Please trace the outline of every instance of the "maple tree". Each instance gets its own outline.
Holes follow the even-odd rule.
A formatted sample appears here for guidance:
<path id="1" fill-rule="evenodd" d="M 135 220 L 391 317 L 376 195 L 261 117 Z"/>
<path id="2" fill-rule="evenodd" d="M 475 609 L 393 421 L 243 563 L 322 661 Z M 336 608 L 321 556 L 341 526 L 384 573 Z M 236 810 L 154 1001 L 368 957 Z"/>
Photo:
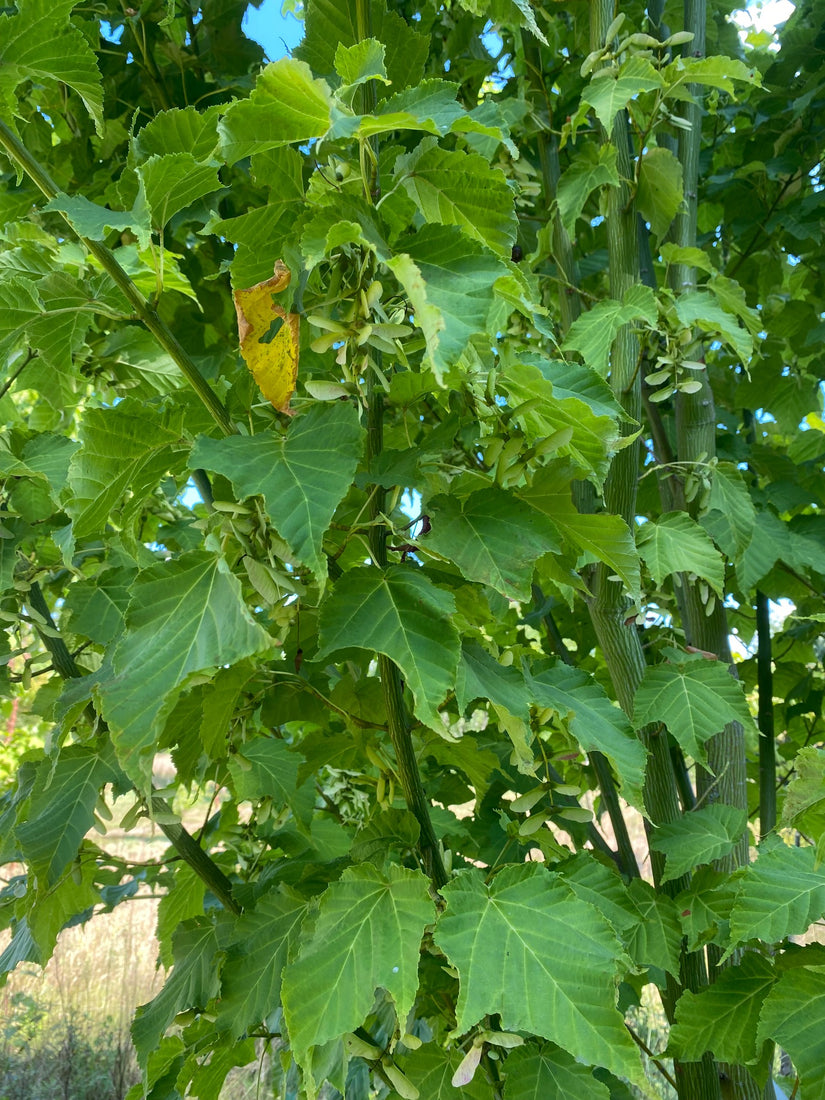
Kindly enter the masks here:
<path id="1" fill-rule="evenodd" d="M 0 801 L 4 974 L 26 961 L 47 965 L 60 931 L 124 902 L 148 885 L 161 896 L 157 928 L 167 983 L 136 1015 L 132 1032 L 144 1076 L 133 1097 L 218 1096 L 227 1071 L 270 1051 L 279 1095 L 621 1099 L 651 1089 L 627 1016 L 652 986 L 671 1027 L 659 1065 L 682 1099 L 771 1096 L 775 1045 L 789 1053 L 802 1100 L 825 1096 L 825 954 L 819 942 L 793 943 L 825 915 L 825 750 L 822 746 L 825 437 L 818 367 L 823 318 L 821 164 L 825 98 L 822 11 L 803 1 L 780 34 L 740 34 L 725 3 L 530 5 L 529 1 L 309 0 L 300 48 L 271 64 L 241 30 L 241 0 L 149 0 L 139 7 L 20 0 L 0 16 L 0 348 L 4 351 L 1 564 L 5 693 L 19 725 L 47 729 L 44 747 L 26 738 Z M 131 829 L 145 817 L 170 841 L 160 863 L 123 859 L 106 848 L 108 828 Z M 152 779 L 156 754 L 170 753 L 176 779 L 165 789 Z M 203 797 L 197 832 L 181 821 L 181 806 Z M 771 623 L 771 601 L 793 601 L 793 615 Z M 631 836 L 642 820 L 648 853 Z"/>

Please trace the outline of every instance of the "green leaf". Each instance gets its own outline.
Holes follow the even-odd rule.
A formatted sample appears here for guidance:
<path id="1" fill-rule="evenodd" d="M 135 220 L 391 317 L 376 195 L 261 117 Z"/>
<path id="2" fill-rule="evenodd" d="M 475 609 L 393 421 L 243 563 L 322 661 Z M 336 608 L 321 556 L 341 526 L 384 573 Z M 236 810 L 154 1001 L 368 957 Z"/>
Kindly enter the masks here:
<path id="1" fill-rule="evenodd" d="M 711 1051 L 717 1059 L 737 1065 L 756 1061 L 764 1039 L 756 1040 L 761 1011 L 766 998 L 777 980 L 772 961 L 754 952 L 747 952 L 736 966 L 726 968 L 719 973 L 713 985 L 697 994 L 687 990 L 682 993 L 676 1005 L 676 1021 L 670 1032 L 668 1050 L 684 1061 L 699 1061 L 706 1051 Z"/>
<path id="2" fill-rule="evenodd" d="M 228 571 L 222 560 L 207 552 L 193 552 L 149 568 L 137 577 L 126 618 L 126 629 L 112 655 L 113 674 L 100 683 L 97 690 L 102 711 L 110 727 L 120 761 L 132 779 L 143 778 L 146 757 L 188 677 L 197 672 L 215 669 L 268 649 L 272 643 L 265 631 L 253 621 L 242 601 L 240 583 Z"/>
<path id="3" fill-rule="evenodd" d="M 585 671 L 558 662 L 531 674 L 526 679 L 536 705 L 553 709 L 562 720 L 567 720 L 570 731 L 585 752 L 598 750 L 608 758 L 620 781 L 623 797 L 639 809 L 643 808 L 642 790 L 646 758 L 646 752 L 623 711 L 611 702 L 599 684 Z"/>
<path id="4" fill-rule="evenodd" d="M 22 343 L 28 327 L 42 316 L 43 310 L 35 285 L 27 280 L 15 278 L 5 278 L 0 284 L 0 353 L 7 356 Z"/>
<path id="5" fill-rule="evenodd" d="M 787 525 L 773 511 L 766 509 L 755 510 L 751 540 L 744 551 L 738 558 L 736 564 L 737 578 L 745 591 L 751 590 L 768 574 L 778 560 L 789 564 L 793 556 L 791 534 Z M 730 532 L 726 541 L 730 542 Z M 724 530 L 721 538 L 725 539 Z"/>
<path id="6" fill-rule="evenodd" d="M 512 193 L 502 172 L 493 168 L 480 155 L 442 149 L 433 136 L 423 140 L 411 153 L 400 156 L 396 159 L 394 176 L 415 202 L 427 222 L 459 226 L 470 236 L 482 242 L 500 255 L 509 257 L 516 236 L 517 226 Z"/>
<path id="7" fill-rule="evenodd" d="M 569 441 L 559 446 L 557 454 L 569 457 L 600 485 L 609 467 L 608 456 L 619 436 L 617 424 L 611 416 L 594 416 L 586 402 L 578 397 L 556 398 L 552 383 L 544 376 L 543 363 L 538 356 L 522 355 L 522 361 L 511 365 L 499 375 L 498 388 L 506 394 L 511 408 L 515 408 L 527 401 L 534 401 L 534 407 L 520 415 L 519 420 L 533 441 L 537 442 L 566 429 L 573 430 Z M 520 493 L 525 499 L 529 499 L 529 493 Z M 633 554 L 638 568 L 638 559 L 634 550 Z"/>
<path id="8" fill-rule="evenodd" d="M 113 408 L 91 408 L 85 410 L 80 430 L 82 448 L 73 455 L 69 470 L 69 487 L 72 495 L 66 500 L 66 509 L 71 517 L 74 538 L 81 539 L 97 533 L 106 523 L 110 514 L 128 491 L 131 499 L 119 515 L 119 523 L 123 524 L 137 511 L 167 471 L 182 466 L 184 454 L 180 413 L 160 419 L 154 410 L 133 399 L 125 399 Z"/>
<path id="9" fill-rule="evenodd" d="M 825 878 L 817 868 L 813 847 L 789 847 L 776 837 L 761 844 L 757 860 L 746 867 L 730 917 L 731 948 L 756 938 L 773 944 L 788 936 L 804 934 L 812 923 L 825 916 Z"/>
<path id="10" fill-rule="evenodd" d="M 740 682 L 732 677 L 726 665 L 721 661 L 685 658 L 684 662 L 666 663 L 648 667 L 635 696 L 634 722 L 638 728 L 656 721 L 663 722 L 687 755 L 704 764 L 706 757 L 704 744 L 731 722 L 739 722 L 746 728 L 753 729 L 754 723 Z"/>
<path id="11" fill-rule="evenodd" d="M 822 860 L 822 847 L 825 834 L 825 750 L 811 746 L 807 746 L 801 749 L 794 760 L 794 776 L 787 788 L 782 813 L 782 824 L 798 829 L 816 843 L 818 859 Z"/>
<path id="12" fill-rule="evenodd" d="M 457 121 L 465 117 L 465 111 L 456 101 L 459 85 L 440 79 L 426 79 L 416 86 L 396 93 L 380 104 L 376 114 L 362 117 L 357 133 L 365 135 L 403 129 L 419 129 L 440 135 L 446 134 Z"/>
<path id="13" fill-rule="evenodd" d="M 359 27 L 356 0 L 314 0 L 306 11 L 304 40 L 294 52 L 295 56 L 308 63 L 315 72 L 325 76 L 333 74 L 335 56 L 338 46 L 349 47 L 358 43 L 362 37 Z M 421 78 L 429 50 L 429 36 L 418 31 L 408 24 L 400 14 L 389 9 L 384 0 L 371 0 L 368 10 L 370 33 L 385 46 L 385 64 L 387 76 L 396 91 L 418 82 Z M 379 97 L 385 90 L 378 85 Z"/>
<path id="14" fill-rule="evenodd" d="M 596 417 L 610 417 L 616 420 L 628 420 L 627 413 L 616 400 L 609 386 L 599 374 L 588 366 L 571 361 L 545 360 L 540 367 L 543 377 L 552 384 L 554 397 L 561 401 L 571 398 L 584 402 Z"/>
<path id="15" fill-rule="evenodd" d="M 428 1043 L 404 1058 L 402 1065 L 404 1074 L 418 1090 L 419 1096 L 431 1100 L 489 1100 L 489 1087 L 481 1073 L 477 1073 L 469 1084 L 458 1089 L 452 1085 L 452 1079 L 462 1060 L 460 1053 L 455 1050 L 446 1051 L 436 1043 Z"/>
<path id="16" fill-rule="evenodd" d="M 278 738 L 260 736 L 245 742 L 237 753 L 230 757 L 229 768 L 239 800 L 257 800 L 268 796 L 278 805 L 286 804 L 293 799 L 298 785 L 297 778 L 301 757 Z"/>
<path id="17" fill-rule="evenodd" d="M 559 179 L 556 197 L 559 213 L 565 229 L 570 236 L 574 235 L 576 223 L 593 191 L 603 186 L 618 186 L 617 151 L 614 145 L 589 142 L 578 150 L 572 162 Z"/>
<path id="18" fill-rule="evenodd" d="M 567 1100 L 575 1096 L 576 1100 L 610 1100 L 610 1091 L 607 1086 L 595 1079 L 590 1068 L 581 1064 L 569 1053 L 552 1043 L 540 1044 L 528 1043 L 509 1054 L 506 1061 L 506 1076 L 503 1096 L 505 1100 Z"/>
<path id="19" fill-rule="evenodd" d="M 198 162 L 209 160 L 216 151 L 218 140 L 217 122 L 222 110 L 220 104 L 201 111 L 191 106 L 184 109 L 175 108 L 159 112 L 140 130 L 133 140 L 133 149 L 140 162 L 154 155 L 161 156 L 171 154 L 190 154 Z"/>
<path id="20" fill-rule="evenodd" d="M 30 801 L 25 812 L 25 819 L 17 826 L 16 833 L 22 852 L 34 872 L 48 887 L 56 883 L 68 864 L 75 856 L 83 838 L 93 825 L 95 807 L 101 787 L 115 779 L 116 773 L 111 758 L 85 746 L 71 745 L 62 749 L 56 763 L 45 760 L 39 764 Z"/>
<path id="21" fill-rule="evenodd" d="M 230 479 L 240 499 L 259 494 L 263 495 L 268 515 L 280 535 L 289 545 L 297 559 L 308 566 L 322 579 L 326 576 L 326 559 L 323 553 L 323 537 L 340 502 L 350 487 L 360 458 L 364 438 L 355 406 L 336 402 L 313 405 L 305 414 L 291 420 L 285 438 L 270 432 L 250 437 L 238 436 L 217 440 L 202 436 L 195 441 L 190 460 L 191 468 L 202 468 L 222 474 Z"/>
<path id="22" fill-rule="evenodd" d="M 683 201 L 683 176 L 681 163 L 668 148 L 653 147 L 641 157 L 636 198 L 638 208 L 643 218 L 649 222 L 653 235 L 659 239 L 665 236 Z"/>
<path id="23" fill-rule="evenodd" d="M 453 595 L 435 587 L 416 566 L 395 565 L 384 571 L 371 567 L 350 570 L 345 586 L 338 585 L 322 604 L 320 623 L 320 649 L 317 659 L 322 660 L 336 651 L 353 647 L 381 653 L 397 664 L 414 697 L 416 717 L 438 732 L 443 728 L 437 709 L 453 686 L 459 655 L 459 636 L 450 616 L 456 615 Z"/>
<path id="24" fill-rule="evenodd" d="M 690 885 L 675 898 L 675 902 L 683 930 L 687 938 L 688 949 L 692 951 L 699 949 L 710 941 L 722 947 L 728 943 L 729 916 L 735 900 L 736 884 L 728 875 L 706 866 L 701 868 L 691 876 Z"/>
<path id="25" fill-rule="evenodd" d="M 626 107 L 629 101 L 641 93 L 663 87 L 664 81 L 649 60 L 639 57 L 632 57 L 619 68 L 606 68 L 596 71 L 582 94 L 582 102 L 591 105 L 604 128 L 609 131 L 618 112 Z"/>
<path id="26" fill-rule="evenodd" d="M 222 972 L 220 1002 L 217 1024 L 218 1030 L 226 1030 L 236 1039 L 250 1028 L 258 1024 L 277 1008 L 280 1002 L 281 975 L 288 958 L 298 945 L 301 925 L 307 908 L 304 899 L 282 886 L 258 900 L 253 910 L 247 910 L 238 921 L 225 965 Z"/>
<path id="27" fill-rule="evenodd" d="M 663 515 L 657 520 L 644 523 L 637 530 L 636 540 L 639 551 L 657 585 L 661 587 L 665 577 L 674 573 L 691 573 L 708 582 L 721 599 L 723 595 L 725 563 L 707 533 L 684 512 L 670 512 Z"/>
<path id="28" fill-rule="evenodd" d="M 474 493 L 464 501 L 452 496 L 439 496 L 428 501 L 425 509 L 431 520 L 431 531 L 421 539 L 422 547 L 453 561 L 467 580 L 487 584 L 510 599 L 525 600 L 530 599 L 530 586 L 537 559 L 545 553 L 561 549 L 556 528 L 548 517 L 513 495 L 495 486 Z"/>
<path id="29" fill-rule="evenodd" d="M 39 281 L 37 290 L 45 308 L 43 316 L 28 323 L 27 330 L 30 346 L 36 349 L 46 364 L 54 370 L 70 376 L 72 371 L 74 355 L 81 347 L 90 322 L 93 299 L 91 292 L 80 283 L 61 272 L 55 272 Z"/>
<path id="30" fill-rule="evenodd" d="M 93 119 L 98 135 L 103 135 L 103 97 L 100 74 L 94 54 L 86 38 L 80 30 L 69 22 L 69 16 L 78 0 L 18 0 L 16 15 L 0 15 L 0 98 L 10 119 L 18 114 L 14 91 L 24 81 L 30 80 L 37 84 L 43 81 L 65 83 L 80 96 Z"/>
<path id="31" fill-rule="evenodd" d="M 426 342 L 428 358 L 439 381 L 446 370 L 457 362 L 472 336 L 486 331 L 488 318 L 493 302 L 493 284 L 507 269 L 501 261 L 455 227 L 431 225 L 418 230 L 414 237 L 404 243 L 407 251 L 386 262 L 409 297 L 415 316 L 416 325 L 422 329 Z"/>
<path id="32" fill-rule="evenodd" d="M 370 249 L 383 261 L 391 254 L 384 238 L 384 231 L 373 209 L 363 199 L 340 195 L 328 204 L 319 208 L 304 222 L 301 237 L 301 249 L 309 268 L 316 265 L 328 255 L 345 243 L 363 244 Z"/>
<path id="33" fill-rule="evenodd" d="M 435 909 L 428 892 L 428 879 L 420 872 L 392 865 L 386 875 L 369 863 L 346 869 L 340 880 L 331 884 L 321 897 L 318 916 L 312 931 L 301 936 L 300 951 L 283 974 L 283 1003 L 292 1048 L 300 1064 L 311 1072 L 311 1049 L 361 1027 L 370 1010 L 378 986 L 386 990 L 395 1003 L 397 1018 L 403 1028 L 418 987 L 418 964 L 421 941 L 426 926 L 434 921 Z"/>
<path id="34" fill-rule="evenodd" d="M 145 1068 L 149 1056 L 157 1047 L 160 1040 L 177 1013 L 192 1007 L 204 1008 L 211 998 L 217 996 L 220 990 L 219 971 L 214 961 L 219 946 L 215 928 L 206 917 L 181 924 L 174 936 L 173 949 L 175 965 L 164 986 L 155 998 L 137 1009 L 132 1027 L 132 1036 L 140 1063 Z"/>
<path id="35" fill-rule="evenodd" d="M 696 326 L 704 332 L 717 337 L 728 344 L 743 364 L 748 368 L 753 352 L 753 340 L 749 333 L 720 304 L 715 294 L 711 290 L 699 289 L 682 294 L 676 299 L 675 308 L 677 316 L 682 325 L 689 328 Z"/>
<path id="36" fill-rule="evenodd" d="M 360 85 L 370 80 L 377 79 L 389 85 L 385 65 L 385 46 L 375 38 L 366 38 L 348 47 L 339 42 L 336 50 L 334 62 L 336 71 L 346 86 L 350 87 Z"/>
<path id="37" fill-rule="evenodd" d="M 756 1038 L 758 1045 L 770 1038 L 788 1052 L 799 1075 L 801 1095 L 807 1100 L 823 1100 L 825 1096 L 825 1075 L 821 1072 L 825 1060 L 825 1030 L 821 1027 L 825 1015 L 825 968 L 819 966 L 815 968 L 796 967 L 783 974 L 766 999 L 761 1014 Z"/>
<path id="38" fill-rule="evenodd" d="M 603 1066 L 641 1084 L 640 1061 L 615 1004 L 615 983 L 628 963 L 612 928 L 596 909 L 577 898 L 557 875 L 536 864 L 506 867 L 488 885 L 477 871 L 458 874 L 442 891 L 448 909 L 439 918 L 434 940 L 459 972 L 460 992 L 456 1013 L 456 1033 L 463 1034 L 488 1015 L 499 1014 L 503 1030 L 530 1032 L 559 1044 L 581 1062 Z"/>
<path id="39" fill-rule="evenodd" d="M 41 965 L 45 965 L 52 956 L 59 934 L 64 927 L 84 923 L 92 916 L 95 905 L 101 902 L 100 892 L 94 887 L 95 867 L 93 860 L 83 861 L 81 853 L 80 862 L 72 867 L 71 873 L 64 874 L 55 884 L 47 889 L 39 888 L 34 896 L 34 903 L 27 916 L 28 925 L 39 952 Z"/>
<path id="40" fill-rule="evenodd" d="M 718 88 L 732 96 L 735 91 L 734 80 L 758 85 L 762 82 L 758 71 L 731 57 L 718 55 L 704 58 L 679 57 L 664 69 L 663 73 L 666 82 L 668 98 L 678 92 L 675 98 L 685 98 L 685 85 L 698 84 Z"/>
<path id="41" fill-rule="evenodd" d="M 218 190 L 222 186 L 214 167 L 199 163 L 191 153 L 180 152 L 150 156 L 138 169 L 138 174 L 143 186 L 147 205 L 151 215 L 153 225 L 162 229 L 176 214 L 206 195 Z"/>
<path id="42" fill-rule="evenodd" d="M 685 814 L 676 821 L 659 826 L 650 836 L 650 847 L 665 854 L 666 861 L 662 884 L 677 879 L 702 864 L 709 864 L 728 855 L 740 841 L 747 825 L 747 814 L 745 810 L 719 803 L 714 803 Z"/>
<path id="43" fill-rule="evenodd" d="M 188 865 L 183 864 L 178 866 L 174 873 L 173 885 L 161 898 L 157 907 L 157 919 L 156 934 L 159 945 L 159 959 L 162 966 L 169 968 L 174 964 L 173 936 L 176 929 L 182 922 L 203 915 L 206 885 L 203 879 Z"/>
<path id="44" fill-rule="evenodd" d="M 130 598 L 129 586 L 135 575 L 134 570 L 118 570 L 105 570 L 93 581 L 78 581 L 70 586 L 64 605 L 64 610 L 71 615 L 70 623 L 72 632 L 82 635 L 99 644 L 106 645 L 119 635 L 123 627 L 125 614 Z"/>
<path id="45" fill-rule="evenodd" d="M 514 666 L 503 666 L 477 643 L 464 641 L 455 686 L 456 701 L 461 712 L 465 711 L 468 704 L 478 699 L 486 699 L 498 706 L 502 707 L 515 717 L 529 724 L 529 712 L 530 696 L 522 672 Z"/>
<path id="46" fill-rule="evenodd" d="M 731 463 L 720 463 L 714 468 L 707 513 L 701 517 L 702 526 L 709 532 L 721 550 L 731 558 L 738 558 L 749 545 L 753 536 L 756 514 L 748 489 L 738 469 Z"/>
<path id="47" fill-rule="evenodd" d="M 715 270 L 712 259 L 702 249 L 695 247 L 681 247 L 669 241 L 662 244 L 660 250 L 663 261 L 668 264 L 682 264 L 699 269 L 711 275 Z"/>
<path id="48" fill-rule="evenodd" d="M 637 320 L 642 320 L 651 327 L 655 327 L 657 320 L 657 310 L 654 292 L 647 286 L 636 284 L 627 291 L 621 303 L 613 299 L 606 299 L 599 302 L 576 320 L 570 328 L 563 346 L 567 350 L 578 351 L 587 365 L 603 376 L 607 375 L 610 348 L 619 330 L 625 325 Z"/>
<path id="49" fill-rule="evenodd" d="M 59 194 L 44 205 L 43 210 L 63 213 L 71 226 L 79 236 L 96 241 L 103 241 L 111 231 L 133 230 L 140 239 L 142 248 L 149 246 L 149 226 L 144 213 L 135 209 L 128 211 L 112 211 L 79 195 L 70 196 Z"/>
<path id="50" fill-rule="evenodd" d="M 682 941 L 682 932 L 674 901 L 664 893 L 657 893 L 651 884 L 637 877 L 628 886 L 628 898 L 639 918 L 626 935 L 627 950 L 638 965 L 653 967 L 666 971 L 678 978 L 680 971 L 680 953 Z"/>
<path id="51" fill-rule="evenodd" d="M 218 125 L 223 155 L 229 165 L 253 154 L 322 136 L 330 125 L 331 97 L 328 85 L 322 80 L 314 79 L 308 66 L 302 61 L 285 57 L 266 66 L 258 77 L 256 85 L 250 97 L 229 106 Z"/>
<path id="52" fill-rule="evenodd" d="M 561 533 L 579 552 L 583 552 L 606 564 L 624 583 L 634 601 L 639 599 L 641 586 L 638 556 L 632 534 L 623 519 L 619 515 L 601 514 L 579 514 L 572 502 L 570 487 L 551 467 L 545 467 L 536 474 L 532 486 L 519 494 L 550 516 Z"/>

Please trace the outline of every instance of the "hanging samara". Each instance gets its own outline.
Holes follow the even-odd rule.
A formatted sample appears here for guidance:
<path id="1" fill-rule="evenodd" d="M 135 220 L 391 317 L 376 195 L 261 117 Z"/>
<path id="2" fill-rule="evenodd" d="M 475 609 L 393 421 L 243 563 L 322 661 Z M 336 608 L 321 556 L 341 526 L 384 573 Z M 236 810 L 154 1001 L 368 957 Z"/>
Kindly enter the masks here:
<path id="1" fill-rule="evenodd" d="M 299 354 L 299 315 L 287 312 L 273 300 L 273 295 L 282 291 L 290 284 L 291 272 L 280 260 L 275 263 L 273 276 L 249 288 L 236 290 L 233 295 L 236 310 L 241 353 L 257 384 L 263 394 L 277 410 L 289 413 L 289 403 L 296 386 Z"/>

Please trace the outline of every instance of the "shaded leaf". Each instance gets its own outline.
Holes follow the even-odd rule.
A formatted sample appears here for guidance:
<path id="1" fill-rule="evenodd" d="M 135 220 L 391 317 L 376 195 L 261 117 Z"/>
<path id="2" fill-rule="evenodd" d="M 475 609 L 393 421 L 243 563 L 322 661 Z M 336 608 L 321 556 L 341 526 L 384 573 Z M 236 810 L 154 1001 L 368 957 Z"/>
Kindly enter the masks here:
<path id="1" fill-rule="evenodd" d="M 665 854 L 666 861 L 662 883 L 679 878 L 701 864 L 709 864 L 728 855 L 741 839 L 747 824 L 747 814 L 745 810 L 719 803 L 714 803 L 685 814 L 677 820 L 660 826 L 650 834 L 650 847 Z"/>
<path id="2" fill-rule="evenodd" d="M 240 584 L 220 559 L 209 553 L 193 552 L 144 570 L 136 580 L 126 618 L 126 630 L 112 653 L 113 673 L 100 682 L 97 689 L 102 711 L 110 727 L 120 761 L 132 779 L 142 779 L 148 753 L 181 688 L 190 674 L 230 664 L 269 648 L 272 643 L 265 631 L 253 621 L 241 598 Z"/>
<path id="3" fill-rule="evenodd" d="M 701 518 L 701 524 L 711 535 L 722 551 L 736 560 L 750 544 L 754 529 L 756 513 L 747 487 L 740 472 L 730 463 L 719 463 L 713 473 L 708 510 Z"/>
<path id="4" fill-rule="evenodd" d="M 256 800 L 269 797 L 278 805 L 288 803 L 294 798 L 301 757 L 278 738 L 260 736 L 244 743 L 239 751 L 230 757 L 229 768 L 239 800 Z"/>
<path id="5" fill-rule="evenodd" d="M 362 36 L 359 30 L 356 0 L 313 0 L 306 13 L 304 39 L 294 52 L 295 56 L 308 63 L 314 71 L 325 76 L 334 72 L 334 59 L 338 46 L 349 47 L 358 43 Z M 429 50 L 429 37 L 408 24 L 400 14 L 389 9 L 384 0 L 371 0 L 369 7 L 369 24 L 372 35 L 385 46 L 385 69 L 394 92 L 420 81 Z M 377 87 L 379 97 L 387 93 L 379 83 Z"/>
<path id="6" fill-rule="evenodd" d="M 639 551 L 657 585 L 661 586 L 666 576 L 679 572 L 692 573 L 708 582 L 721 599 L 723 594 L 725 563 L 707 533 L 684 512 L 668 512 L 655 521 L 644 522 L 637 530 L 636 540 Z"/>
<path id="7" fill-rule="evenodd" d="M 16 15 L 3 14 L 0 18 L 0 95 L 10 119 L 18 113 L 13 91 L 24 81 L 59 81 L 69 86 L 80 96 L 93 119 L 98 134 L 103 135 L 103 97 L 100 74 L 93 51 L 82 32 L 69 22 L 69 16 L 78 0 L 18 0 Z"/>
<path id="8" fill-rule="evenodd" d="M 591 142 L 583 145 L 559 180 L 556 197 L 560 216 L 568 235 L 573 236 L 576 222 L 580 216 L 591 193 L 598 188 L 608 185 L 618 186 L 617 149 L 611 144 L 598 145 Z"/>
<path id="9" fill-rule="evenodd" d="M 231 480 L 240 499 L 262 493 L 272 523 L 298 559 L 322 578 L 326 576 L 326 562 L 322 548 L 323 538 L 338 505 L 351 485 L 363 444 L 363 434 L 354 405 L 336 403 L 314 405 L 304 414 L 292 420 L 284 438 L 271 432 L 250 437 L 236 436 L 219 440 L 201 436 L 195 441 L 190 460 L 192 468 L 202 468 L 222 474 Z"/>
<path id="10" fill-rule="evenodd" d="M 373 567 L 355 569 L 349 572 L 346 586 L 338 586 L 321 606 L 319 661 L 339 650 L 354 647 L 382 653 L 397 664 L 413 695 L 415 713 L 420 720 L 438 732 L 444 727 L 436 710 L 453 686 L 459 654 L 459 636 L 451 618 L 456 612 L 453 596 L 435 586 L 416 567 L 396 565 L 382 571 Z"/>
<path id="11" fill-rule="evenodd" d="M 764 1039 L 757 1042 L 757 1028 L 765 999 L 777 980 L 772 961 L 754 952 L 743 954 L 740 963 L 720 971 L 713 985 L 697 994 L 687 990 L 679 998 L 676 1008 L 676 1021 L 670 1033 L 668 1050 L 684 1061 L 699 1061 L 706 1051 L 711 1051 L 717 1059 L 735 1064 L 755 1062 Z"/>
<path id="12" fill-rule="evenodd" d="M 638 186 L 636 198 L 638 208 L 643 218 L 650 223 L 651 230 L 655 237 L 662 238 L 667 232 L 683 201 L 683 176 L 681 163 L 668 148 L 657 147 L 649 150 L 642 156 L 639 168 Z"/>
<path id="13" fill-rule="evenodd" d="M 398 157 L 395 164 L 395 180 L 400 181 L 421 212 L 427 222 L 460 226 L 468 236 L 477 239 L 502 256 L 509 256 L 516 234 L 517 226 L 512 193 L 502 172 L 493 168 L 480 155 L 448 150 L 439 147 L 435 137 L 423 139 L 411 153 Z"/>
<path id="14" fill-rule="evenodd" d="M 526 600 L 530 598 L 530 584 L 537 559 L 545 553 L 561 549 L 556 529 L 550 518 L 495 485 L 474 493 L 465 500 L 445 495 L 432 498 L 425 507 L 431 521 L 431 531 L 420 540 L 423 547 L 454 561 L 466 579 L 489 585 L 511 599 Z"/>
<path id="15" fill-rule="evenodd" d="M 177 1013 L 191 1007 L 205 1008 L 208 1001 L 220 992 L 219 972 L 214 960 L 219 946 L 214 925 L 205 917 L 180 925 L 174 936 L 173 949 L 175 964 L 164 986 L 153 1000 L 138 1007 L 132 1026 L 132 1036 L 140 1063 L 145 1067 L 148 1057 L 156 1048 L 161 1038 Z"/>
<path id="16" fill-rule="evenodd" d="M 577 1061 L 571 1054 L 552 1043 L 540 1044 L 528 1043 L 509 1054 L 506 1061 L 506 1076 L 504 1090 L 504 1100 L 566 1100 L 574 1096 L 578 1100 L 610 1100 L 610 1091 L 607 1086 L 595 1079 L 591 1069 Z"/>
<path id="17" fill-rule="evenodd" d="M 92 827 L 95 807 L 101 787 L 115 779 L 117 773 L 110 757 L 85 746 L 71 745 L 62 749 L 56 763 L 46 759 L 39 764 L 24 820 L 17 826 L 16 835 L 25 858 L 37 876 L 43 879 L 45 886 L 52 886 L 75 856 L 83 838 Z"/>
<path id="18" fill-rule="evenodd" d="M 253 910 L 245 911 L 237 923 L 221 980 L 220 1006 L 216 1026 L 221 1030 L 227 1030 L 235 1039 L 265 1019 L 280 1004 L 281 975 L 288 958 L 299 942 L 300 929 L 306 910 L 306 902 L 286 887 L 282 886 L 258 900 Z"/>
<path id="19" fill-rule="evenodd" d="M 603 753 L 611 763 L 620 781 L 623 797 L 638 808 L 643 808 L 642 790 L 646 758 L 646 752 L 623 711 L 611 702 L 600 685 L 586 671 L 557 662 L 533 673 L 526 680 L 536 705 L 553 709 L 560 718 L 567 721 L 570 731 L 585 752 L 597 750 Z"/>

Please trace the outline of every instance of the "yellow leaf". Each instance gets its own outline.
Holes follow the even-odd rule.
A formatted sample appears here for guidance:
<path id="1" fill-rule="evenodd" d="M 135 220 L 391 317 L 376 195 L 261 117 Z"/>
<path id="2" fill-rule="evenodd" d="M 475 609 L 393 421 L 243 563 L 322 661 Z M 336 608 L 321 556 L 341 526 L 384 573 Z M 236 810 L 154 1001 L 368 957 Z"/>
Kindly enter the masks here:
<path id="1" fill-rule="evenodd" d="M 233 295 L 236 309 L 241 353 L 262 393 L 278 411 L 289 413 L 289 403 L 296 386 L 299 354 L 299 315 L 287 312 L 271 299 L 273 295 L 282 291 L 290 284 L 291 272 L 279 259 L 275 265 L 273 277 L 249 288 L 236 290 Z"/>

